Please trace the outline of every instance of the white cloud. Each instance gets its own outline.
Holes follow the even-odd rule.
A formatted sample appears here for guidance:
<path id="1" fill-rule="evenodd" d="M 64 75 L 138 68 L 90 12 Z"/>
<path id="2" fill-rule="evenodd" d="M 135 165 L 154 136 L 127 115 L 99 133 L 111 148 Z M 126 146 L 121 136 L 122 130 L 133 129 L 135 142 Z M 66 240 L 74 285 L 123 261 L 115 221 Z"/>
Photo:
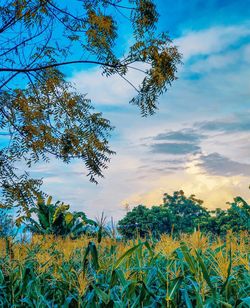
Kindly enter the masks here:
<path id="1" fill-rule="evenodd" d="M 197 73 L 203 73 L 212 72 L 210 71 L 218 72 L 221 70 L 225 70 L 229 71 L 234 66 L 238 67 L 236 66 L 241 62 L 250 63 L 250 44 L 245 44 L 236 49 L 230 49 L 217 54 L 212 54 L 208 55 L 203 59 L 199 59 L 189 66 L 190 71 Z M 243 70 L 247 71 L 246 66 Z"/>
<path id="2" fill-rule="evenodd" d="M 179 49 L 183 55 L 185 61 L 186 60 L 190 59 L 192 56 L 207 55 L 220 52 L 224 50 L 231 45 L 237 43 L 241 39 L 250 35 L 250 29 L 248 25 L 240 25 L 242 26 L 220 27 L 213 27 L 209 29 L 202 30 L 189 32 L 185 35 L 175 40 L 175 44 L 179 47 Z"/>
<path id="3" fill-rule="evenodd" d="M 203 60 L 198 61 L 191 65 L 191 69 L 193 72 L 202 73 L 209 71 L 215 70 L 219 70 L 225 68 L 226 68 L 230 65 L 235 64 L 233 63 L 237 62 L 237 57 L 238 53 L 236 52 L 229 52 L 231 53 L 223 54 L 219 54 L 208 56 L 208 58 Z"/>
<path id="4" fill-rule="evenodd" d="M 118 75 L 113 75 L 109 77 L 103 76 L 101 73 L 101 69 L 96 68 L 82 71 L 75 74 L 70 80 L 79 92 L 87 94 L 87 98 L 89 98 L 95 103 L 100 104 L 117 105 L 121 105 L 127 103 L 136 93 L 135 89 L 131 86 L 128 82 Z M 144 75 L 143 73 L 137 70 L 130 69 L 125 77 L 136 87 L 140 84 Z"/>

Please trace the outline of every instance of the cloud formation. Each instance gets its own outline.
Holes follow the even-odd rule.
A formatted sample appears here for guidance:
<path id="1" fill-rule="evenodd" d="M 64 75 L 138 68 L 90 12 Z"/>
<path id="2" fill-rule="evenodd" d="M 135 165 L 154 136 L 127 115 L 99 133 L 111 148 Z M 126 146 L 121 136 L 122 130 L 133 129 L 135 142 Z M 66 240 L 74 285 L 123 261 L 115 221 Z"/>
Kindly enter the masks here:
<path id="1" fill-rule="evenodd" d="M 78 72 L 69 80 L 75 87 L 79 92 L 87 94 L 87 98 L 90 98 L 95 104 L 104 105 L 123 105 L 128 103 L 137 93 L 133 87 L 133 86 L 137 87 L 145 76 L 142 72 L 132 69 L 128 70 L 126 75 L 126 79 L 124 79 L 117 75 L 112 75 L 108 77 L 102 75 L 101 69 L 96 69 L 96 68 Z M 125 80 L 129 80 L 130 84 Z M 137 67 L 142 69 L 144 67 Z"/>
<path id="2" fill-rule="evenodd" d="M 194 126 L 206 131 L 221 131 L 226 133 L 241 132 L 250 132 L 250 112 L 245 112 L 247 113 L 234 115 L 233 117 L 221 119 L 217 119 L 210 121 L 206 121 L 195 123 L 195 125 Z"/>
<path id="3" fill-rule="evenodd" d="M 178 46 L 183 55 L 185 62 L 195 56 L 205 56 L 221 52 L 233 45 L 243 38 L 250 36 L 250 29 L 248 24 L 245 25 L 227 26 L 215 26 L 208 29 L 189 32 L 185 35 L 175 40 L 176 45 Z"/>
<path id="4" fill-rule="evenodd" d="M 149 145 L 151 152 L 158 154 L 177 155 L 183 155 L 199 153 L 201 149 L 199 145 L 201 139 L 205 136 L 201 134 L 192 129 L 179 129 L 181 130 L 169 131 L 166 132 L 157 134 L 157 135 L 152 137 L 150 145 Z M 176 161 L 178 165 L 180 160 L 173 160 L 171 162 L 172 165 Z M 170 160 L 165 160 L 165 163 L 170 162 Z"/>
<path id="5" fill-rule="evenodd" d="M 233 176 L 237 175 L 250 176 L 250 164 L 242 163 L 235 161 L 232 160 L 218 153 L 213 153 L 206 155 L 202 155 L 198 158 L 200 162 L 196 165 L 202 168 L 205 172 L 211 175 L 226 176 Z"/>
<path id="6" fill-rule="evenodd" d="M 154 140 L 170 140 L 179 141 L 196 143 L 206 136 L 204 136 L 191 129 L 185 129 L 187 130 L 182 129 L 184 130 L 175 131 L 171 131 L 163 133 L 161 133 L 152 138 Z"/>
<path id="7" fill-rule="evenodd" d="M 190 143 L 155 143 L 157 144 L 153 144 L 150 146 L 153 153 L 163 154 L 182 155 L 192 153 L 196 153 L 200 151 L 200 147 L 194 144 Z"/>

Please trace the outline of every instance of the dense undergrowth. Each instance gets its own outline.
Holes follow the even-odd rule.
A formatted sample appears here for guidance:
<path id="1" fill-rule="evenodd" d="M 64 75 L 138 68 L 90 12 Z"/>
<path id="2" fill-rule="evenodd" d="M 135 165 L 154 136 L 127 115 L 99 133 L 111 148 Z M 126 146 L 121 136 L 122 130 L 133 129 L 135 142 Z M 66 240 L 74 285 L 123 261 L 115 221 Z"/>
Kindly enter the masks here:
<path id="1" fill-rule="evenodd" d="M 228 233 L 226 239 L 217 238 L 212 241 L 198 231 L 190 235 L 184 235 L 178 239 L 174 239 L 170 236 L 163 235 L 159 241 L 138 239 L 133 241 L 118 241 L 114 239 L 103 238 L 99 244 L 97 240 L 85 237 L 75 240 L 49 236 L 34 236 L 29 243 L 12 243 L 3 239 L 0 242 L 0 307 L 169 307 L 250 307 L 250 270 L 249 257 L 250 247 L 247 233 L 242 233 L 238 236 Z"/>

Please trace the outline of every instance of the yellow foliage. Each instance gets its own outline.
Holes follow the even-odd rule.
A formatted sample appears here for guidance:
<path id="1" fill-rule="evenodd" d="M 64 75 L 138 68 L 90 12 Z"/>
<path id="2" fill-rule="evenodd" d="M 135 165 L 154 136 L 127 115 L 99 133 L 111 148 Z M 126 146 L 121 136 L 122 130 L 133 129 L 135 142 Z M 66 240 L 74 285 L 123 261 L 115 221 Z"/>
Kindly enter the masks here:
<path id="1" fill-rule="evenodd" d="M 162 234 L 160 241 L 158 241 L 155 247 L 155 251 L 158 253 L 160 253 L 164 254 L 168 257 L 180 246 L 180 242 L 173 239 L 171 236 L 164 234 L 163 236 Z"/>
<path id="2" fill-rule="evenodd" d="M 86 290 L 89 283 L 86 277 L 82 271 L 79 275 L 78 273 L 78 291 L 81 297 L 82 296 L 83 296 Z"/>
<path id="3" fill-rule="evenodd" d="M 75 240 L 68 238 L 56 237 L 49 235 L 44 236 L 40 235 L 34 235 L 29 243 L 19 243 L 11 244 L 12 259 L 22 266 L 27 259 L 31 257 L 36 261 L 37 272 L 40 274 L 50 271 L 55 280 L 59 280 L 66 279 L 62 273 L 63 264 L 68 263 L 66 275 L 69 275 L 70 285 L 77 290 L 82 297 L 91 283 L 90 279 L 82 269 L 76 270 L 72 264 L 79 262 L 79 256 L 82 258 L 90 241 L 94 242 L 98 251 L 98 256 L 99 270 L 104 271 L 108 271 L 112 268 L 114 263 L 121 257 L 131 248 L 143 241 L 142 239 L 124 241 L 108 238 L 103 238 L 100 244 L 96 238 L 91 238 L 84 236 Z M 190 235 L 182 235 L 178 240 L 169 235 L 162 235 L 160 239 L 152 246 L 155 253 L 160 255 L 168 260 L 166 269 L 167 291 L 166 297 L 167 301 L 172 301 L 168 289 L 172 281 L 183 275 L 183 267 L 177 261 L 174 253 L 180 246 L 181 242 L 185 242 L 197 266 L 197 272 L 193 273 L 196 280 L 200 288 L 202 298 L 205 298 L 209 290 L 202 268 L 198 265 L 198 261 L 196 256 L 197 252 L 201 252 L 209 274 L 220 276 L 222 281 L 226 281 L 231 262 L 231 272 L 234 273 L 236 266 L 241 266 L 250 272 L 249 254 L 250 250 L 247 233 L 242 233 L 238 237 L 229 232 L 224 242 L 221 237 L 209 242 L 209 238 L 198 231 Z M 130 260 L 126 259 L 123 270 L 125 279 L 139 279 L 143 280 L 144 271 L 134 271 L 131 267 Z M 0 238 L 0 257 L 6 257 L 6 241 Z M 143 245 L 140 253 L 144 254 L 147 248 Z M 143 267 L 143 257 L 140 262 Z M 110 253 L 112 247 L 114 248 L 113 253 Z"/>
<path id="4" fill-rule="evenodd" d="M 208 248 L 208 238 L 204 235 L 198 230 L 199 231 L 195 231 L 193 234 L 189 235 L 184 235 L 182 236 L 182 240 L 186 242 L 192 249 L 192 254 L 195 250 L 199 250 L 204 251 Z"/>
<path id="5" fill-rule="evenodd" d="M 5 239 L 0 238 L 0 256 L 3 257 L 6 255 L 6 244 Z"/>

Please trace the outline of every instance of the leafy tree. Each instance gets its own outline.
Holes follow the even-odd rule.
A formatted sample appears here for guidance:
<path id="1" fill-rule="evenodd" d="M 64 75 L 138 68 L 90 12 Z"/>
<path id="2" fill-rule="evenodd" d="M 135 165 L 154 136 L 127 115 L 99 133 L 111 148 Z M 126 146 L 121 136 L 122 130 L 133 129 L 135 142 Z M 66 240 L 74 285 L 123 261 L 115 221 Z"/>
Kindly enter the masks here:
<path id="1" fill-rule="evenodd" d="M 136 95 L 129 102 L 139 107 L 144 117 L 156 111 L 158 98 L 176 78 L 176 69 L 180 59 L 180 55 L 166 33 L 158 33 L 157 28 L 158 14 L 153 0 L 130 0 L 125 4 L 120 0 L 86 0 L 82 1 L 30 0 L 0 0 L 0 31 L 1 35 L 0 50 L 0 124 L 1 134 L 5 135 L 8 145 L 0 150 L 0 180 L 4 193 L 5 202 L 11 205 L 17 200 L 28 213 L 28 208 L 40 190 L 41 180 L 30 178 L 28 172 L 22 174 L 21 170 L 14 169 L 21 158 L 26 165 L 25 170 L 42 160 L 48 162 L 52 156 L 67 163 L 75 159 L 81 159 L 87 168 L 90 181 L 97 183 L 97 177 L 103 176 L 102 170 L 107 167 L 110 157 L 114 153 L 109 147 L 108 141 L 112 128 L 110 122 L 103 118 L 102 114 L 94 110 L 89 99 L 84 95 L 77 93 L 70 83 L 66 81 L 65 75 L 70 65 L 74 64 L 83 65 L 88 68 L 92 65 L 98 65 L 105 76 L 117 75 L 128 82 L 135 90 Z M 121 49 L 119 30 L 120 18 L 124 16 L 130 30 L 131 44 L 125 51 Z M 127 74 L 130 69 L 140 71 L 142 75 L 142 83 L 137 87 L 128 80 Z"/>
<path id="2" fill-rule="evenodd" d="M 151 230 L 152 235 L 157 236 L 163 233 L 170 233 L 172 229 L 171 220 L 171 214 L 169 210 L 165 207 L 161 205 L 159 206 L 152 206 L 148 218 L 151 225 L 150 232 Z"/>
<path id="3" fill-rule="evenodd" d="M 227 214 L 229 218 L 229 222 L 228 222 L 231 228 L 230 229 L 235 232 L 246 230 L 250 231 L 250 206 L 243 198 L 239 196 L 233 199 L 235 200 L 231 203 L 229 203 L 230 207 L 227 211 Z"/>
<path id="4" fill-rule="evenodd" d="M 148 208 L 142 205 L 138 205 L 140 206 L 135 207 L 127 213 L 125 217 L 118 222 L 118 229 L 121 234 L 122 235 L 128 238 L 132 238 L 137 236 L 144 237 L 150 235 L 154 235 L 152 236 L 157 237 L 163 233 L 171 233 L 171 222 L 169 210 L 162 206 L 153 206 L 152 208 Z"/>
<path id="5" fill-rule="evenodd" d="M 9 214 L 8 213 L 6 209 L 0 209 L 0 238 L 12 236 L 13 235 L 14 227 L 14 222 L 13 217 Z"/>
<path id="6" fill-rule="evenodd" d="M 137 237 L 136 236 L 144 237 L 149 234 L 150 227 L 150 223 L 149 219 L 150 209 L 143 205 L 139 205 L 135 207 L 131 210 L 132 211 L 127 212 L 126 216 L 118 222 L 118 229 L 121 234 L 127 238 Z"/>
<path id="7" fill-rule="evenodd" d="M 166 193 L 164 194 L 163 201 L 163 206 L 169 210 L 170 215 L 171 223 L 176 233 L 188 233 L 192 232 L 197 228 L 204 229 L 208 219 L 209 215 L 208 211 L 203 207 L 202 208 L 203 201 L 199 199 L 195 198 L 195 194 L 188 197 L 185 196 L 184 192 L 182 190 L 174 192 L 172 196 Z"/>
<path id="8" fill-rule="evenodd" d="M 230 230 L 234 232 L 246 231 L 250 231 L 250 206 L 242 197 L 236 197 L 233 202 L 229 203 L 230 207 L 225 210 L 218 208 L 209 212 L 208 210 L 202 206 L 203 202 L 202 200 L 195 198 L 195 194 L 187 197 L 182 190 L 174 192 L 172 196 L 166 193 L 164 193 L 163 204 L 159 206 L 154 206 L 150 208 L 140 205 L 127 212 L 126 216 L 118 222 L 118 230 L 125 238 L 131 238 L 138 235 L 144 237 L 150 234 L 156 237 L 164 233 L 172 233 L 176 234 L 185 233 L 192 233 L 195 229 L 199 228 L 202 232 L 209 233 L 216 235 L 223 236 Z"/>
<path id="9" fill-rule="evenodd" d="M 26 227 L 29 230 L 33 233 L 38 234 L 52 234 L 58 236 L 70 236 L 73 238 L 75 238 L 82 234 L 86 233 L 90 225 L 96 225 L 94 221 L 87 219 L 85 213 L 81 212 L 75 212 L 71 213 L 69 210 L 69 205 L 67 205 L 58 201 L 54 204 L 51 203 L 52 199 L 53 198 L 49 197 L 46 203 L 43 197 L 38 198 L 37 206 L 31 208 L 30 213 L 35 213 L 37 220 L 30 217 L 19 217 L 17 220 L 17 224 L 19 224 L 23 221 L 25 221 Z"/>
<path id="10" fill-rule="evenodd" d="M 211 216 L 208 223 L 206 230 L 215 234 L 220 235 L 225 235 L 228 230 L 235 232 L 244 231 L 250 231 L 250 206 L 243 198 L 239 196 L 233 199 L 235 201 L 227 203 L 231 206 L 227 210 L 218 209 L 214 210 L 216 211 L 211 211 Z"/>
<path id="11" fill-rule="evenodd" d="M 209 212 L 210 216 L 207 223 L 206 228 L 206 232 L 209 232 L 215 235 L 222 235 L 226 233 L 226 231 L 230 229 L 228 223 L 227 211 L 219 208 L 216 208 L 216 209 Z"/>
<path id="12" fill-rule="evenodd" d="M 137 235 L 144 237 L 150 234 L 157 238 L 160 234 L 173 232 L 176 234 L 193 232 L 196 228 L 200 228 L 201 230 L 205 230 L 210 216 L 207 210 L 202 205 L 202 201 L 198 199 L 193 195 L 186 197 L 183 191 L 178 191 L 173 193 L 174 195 L 164 194 L 163 204 L 159 206 L 155 206 L 148 208 L 142 205 L 137 206 L 127 213 L 125 217 L 118 222 L 118 228 L 120 233 L 127 238 L 131 238 Z"/>

